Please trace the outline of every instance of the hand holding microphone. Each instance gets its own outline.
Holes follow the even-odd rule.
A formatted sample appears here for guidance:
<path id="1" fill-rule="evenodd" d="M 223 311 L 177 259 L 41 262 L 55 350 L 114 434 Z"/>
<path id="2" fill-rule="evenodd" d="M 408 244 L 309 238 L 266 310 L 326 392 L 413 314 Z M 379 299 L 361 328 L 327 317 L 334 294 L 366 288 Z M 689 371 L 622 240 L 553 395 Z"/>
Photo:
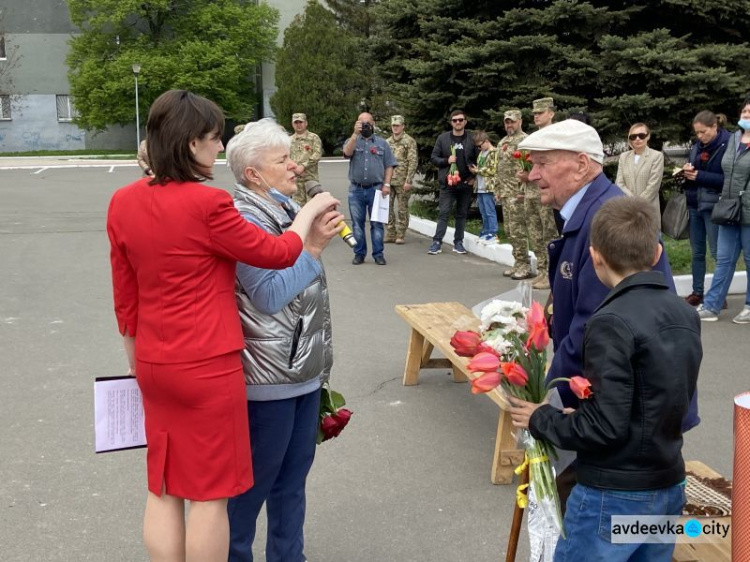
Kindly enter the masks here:
<path id="1" fill-rule="evenodd" d="M 342 219 L 339 224 L 343 224 L 343 229 L 339 232 L 339 236 L 351 247 L 353 248 L 358 244 L 351 230 Z M 322 184 L 314 180 L 310 180 L 305 183 L 305 187 L 308 197 L 312 198 L 323 192 Z"/>

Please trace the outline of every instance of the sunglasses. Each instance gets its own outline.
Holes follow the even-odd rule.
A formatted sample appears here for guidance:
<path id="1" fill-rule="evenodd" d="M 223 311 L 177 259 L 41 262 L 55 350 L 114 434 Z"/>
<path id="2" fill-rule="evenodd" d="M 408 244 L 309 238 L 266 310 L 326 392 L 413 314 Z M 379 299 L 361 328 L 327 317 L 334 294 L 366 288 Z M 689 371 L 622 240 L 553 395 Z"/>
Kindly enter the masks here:
<path id="1" fill-rule="evenodd" d="M 631 141 L 633 141 L 637 139 L 644 140 L 648 137 L 648 133 L 637 133 L 635 134 L 630 134 L 627 138 Z"/>
<path id="2" fill-rule="evenodd" d="M 451 122 L 456 123 L 464 122 L 465 120 L 465 118 L 453 118 L 452 117 Z"/>

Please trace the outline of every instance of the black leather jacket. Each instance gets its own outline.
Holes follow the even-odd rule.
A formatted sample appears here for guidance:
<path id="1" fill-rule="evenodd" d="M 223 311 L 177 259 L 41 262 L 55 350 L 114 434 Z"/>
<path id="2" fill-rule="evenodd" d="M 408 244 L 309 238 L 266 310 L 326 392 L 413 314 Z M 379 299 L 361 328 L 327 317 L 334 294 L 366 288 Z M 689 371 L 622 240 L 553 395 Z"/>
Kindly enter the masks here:
<path id="1" fill-rule="evenodd" d="M 567 415 L 548 405 L 538 408 L 530 418 L 529 429 L 535 438 L 544 439 L 563 449 L 577 451 L 577 481 L 587 486 L 619 490 L 643 490 L 663 488 L 680 483 L 685 477 L 684 463 L 681 452 L 683 442 L 681 424 L 695 390 L 702 354 L 699 317 L 695 310 L 670 291 L 661 272 L 650 271 L 631 275 L 613 289 L 587 323 L 584 342 L 584 375 L 591 381 L 593 395 L 582 402 L 574 413 Z"/>

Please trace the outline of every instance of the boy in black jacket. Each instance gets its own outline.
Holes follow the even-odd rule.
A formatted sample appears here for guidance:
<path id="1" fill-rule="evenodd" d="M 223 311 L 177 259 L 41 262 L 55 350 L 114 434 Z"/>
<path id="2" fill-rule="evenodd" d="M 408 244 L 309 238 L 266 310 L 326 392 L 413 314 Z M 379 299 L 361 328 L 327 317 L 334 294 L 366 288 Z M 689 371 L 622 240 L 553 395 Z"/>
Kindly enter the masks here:
<path id="1" fill-rule="evenodd" d="M 577 483 L 568 500 L 564 523 L 566 538 L 558 541 L 554 562 L 647 560 L 653 562 L 670 562 L 675 544 L 619 543 L 612 533 L 612 515 L 680 515 L 684 502 L 684 470 L 681 424 L 695 390 L 702 354 L 699 317 L 694 309 L 670 291 L 661 272 L 650 270 L 660 257 L 659 231 L 646 202 L 632 196 L 608 200 L 593 218 L 590 235 L 590 251 L 598 279 L 613 289 L 586 324 L 584 343 L 584 376 L 590 380 L 593 394 L 575 410 L 560 411 L 547 404 L 532 404 L 512 398 L 510 412 L 515 426 L 528 427 L 532 435 L 564 449 L 577 451 Z"/>

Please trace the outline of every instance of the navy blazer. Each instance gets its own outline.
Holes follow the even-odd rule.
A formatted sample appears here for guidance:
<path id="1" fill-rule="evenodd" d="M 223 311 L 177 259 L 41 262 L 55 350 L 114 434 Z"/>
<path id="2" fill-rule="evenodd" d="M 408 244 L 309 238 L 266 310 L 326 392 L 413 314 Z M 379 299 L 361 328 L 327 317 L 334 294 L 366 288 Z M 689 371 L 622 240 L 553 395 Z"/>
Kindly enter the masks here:
<path id="1" fill-rule="evenodd" d="M 589 253 L 589 238 L 591 221 L 598 209 L 608 200 L 625 194 L 602 173 L 594 179 L 563 230 L 562 237 L 549 243 L 549 272 L 553 303 L 552 329 L 554 356 L 546 381 L 556 378 L 583 374 L 582 354 L 585 325 L 594 312 L 606 298 L 610 291 L 597 277 Z M 676 292 L 666 252 L 661 257 L 654 269 L 664 273 L 666 283 L 672 291 Z M 699 424 L 696 391 L 683 426 L 684 431 Z M 559 383 L 558 387 L 564 406 L 576 407 L 578 402 L 566 383 Z"/>

